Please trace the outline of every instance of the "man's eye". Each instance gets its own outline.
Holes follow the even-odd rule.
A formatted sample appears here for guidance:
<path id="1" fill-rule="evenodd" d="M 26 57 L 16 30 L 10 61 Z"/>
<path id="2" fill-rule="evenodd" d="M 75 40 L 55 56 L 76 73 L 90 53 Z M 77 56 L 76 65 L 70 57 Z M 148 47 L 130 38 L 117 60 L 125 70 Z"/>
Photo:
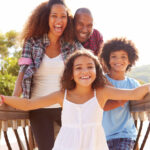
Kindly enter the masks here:
<path id="1" fill-rule="evenodd" d="M 58 16 L 54 15 L 51 15 L 51 17 L 56 18 Z"/>

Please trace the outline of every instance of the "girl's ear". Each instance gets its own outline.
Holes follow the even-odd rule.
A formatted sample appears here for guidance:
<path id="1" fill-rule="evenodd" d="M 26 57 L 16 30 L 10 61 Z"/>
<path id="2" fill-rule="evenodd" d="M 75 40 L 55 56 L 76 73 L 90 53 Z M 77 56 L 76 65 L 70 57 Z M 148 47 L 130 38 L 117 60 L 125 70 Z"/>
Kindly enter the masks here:
<path id="1" fill-rule="evenodd" d="M 74 79 L 72 74 L 71 80 L 75 80 Z"/>

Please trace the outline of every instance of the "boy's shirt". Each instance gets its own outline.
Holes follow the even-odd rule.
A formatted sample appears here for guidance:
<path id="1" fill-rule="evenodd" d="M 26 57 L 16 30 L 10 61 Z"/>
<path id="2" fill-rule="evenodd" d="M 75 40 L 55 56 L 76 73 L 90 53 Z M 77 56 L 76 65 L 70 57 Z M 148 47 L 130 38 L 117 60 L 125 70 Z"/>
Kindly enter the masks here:
<path id="1" fill-rule="evenodd" d="M 122 108 L 121 106 L 115 109 L 108 111 L 104 111 L 103 116 L 103 125 L 107 140 L 109 140 L 119 138 L 129 138 L 135 141 L 137 134 L 133 119 L 130 113 L 129 106 L 129 102 L 127 102 Z M 134 78 L 125 77 L 125 79 L 123 80 L 115 80 L 111 78 L 107 75 L 106 74 L 107 79 L 117 88 L 132 89 L 137 87 L 140 85 L 137 80 L 133 79 Z"/>

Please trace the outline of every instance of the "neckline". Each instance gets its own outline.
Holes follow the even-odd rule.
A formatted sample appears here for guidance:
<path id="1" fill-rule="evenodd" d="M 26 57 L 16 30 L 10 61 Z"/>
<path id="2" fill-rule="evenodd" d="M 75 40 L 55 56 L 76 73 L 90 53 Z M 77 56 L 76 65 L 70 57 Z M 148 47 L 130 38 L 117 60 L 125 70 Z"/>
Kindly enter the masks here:
<path id="1" fill-rule="evenodd" d="M 126 81 L 127 77 L 125 76 L 126 77 L 122 80 L 116 80 L 112 78 L 107 74 L 106 75 L 107 78 L 112 80 L 113 81 L 118 82 L 122 82 Z"/>
<path id="2" fill-rule="evenodd" d="M 94 96 L 85 102 L 80 104 L 81 103 L 77 104 L 79 103 L 75 103 L 71 101 L 70 101 L 66 98 L 64 98 L 66 101 L 74 105 L 84 105 L 92 101 L 95 97 L 95 94 Z"/>
<path id="3" fill-rule="evenodd" d="M 56 56 L 51 58 L 52 57 L 50 57 L 45 53 L 44 55 L 49 59 L 57 59 L 55 58 L 60 57 L 61 54 L 60 54 Z"/>

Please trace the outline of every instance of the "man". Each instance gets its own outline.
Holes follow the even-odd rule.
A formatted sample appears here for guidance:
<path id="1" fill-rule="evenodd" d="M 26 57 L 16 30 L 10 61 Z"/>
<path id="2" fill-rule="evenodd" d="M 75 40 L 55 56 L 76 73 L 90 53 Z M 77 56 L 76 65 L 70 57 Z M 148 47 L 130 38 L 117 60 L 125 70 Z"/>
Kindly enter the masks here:
<path id="1" fill-rule="evenodd" d="M 90 49 L 94 52 L 95 56 L 96 54 L 97 56 L 100 51 L 102 47 L 103 43 L 103 38 L 102 34 L 98 31 L 99 30 L 93 29 L 93 17 L 90 10 L 87 8 L 80 8 L 76 10 L 74 17 L 75 33 L 76 39 L 82 44 L 84 48 L 89 49 Z"/>

